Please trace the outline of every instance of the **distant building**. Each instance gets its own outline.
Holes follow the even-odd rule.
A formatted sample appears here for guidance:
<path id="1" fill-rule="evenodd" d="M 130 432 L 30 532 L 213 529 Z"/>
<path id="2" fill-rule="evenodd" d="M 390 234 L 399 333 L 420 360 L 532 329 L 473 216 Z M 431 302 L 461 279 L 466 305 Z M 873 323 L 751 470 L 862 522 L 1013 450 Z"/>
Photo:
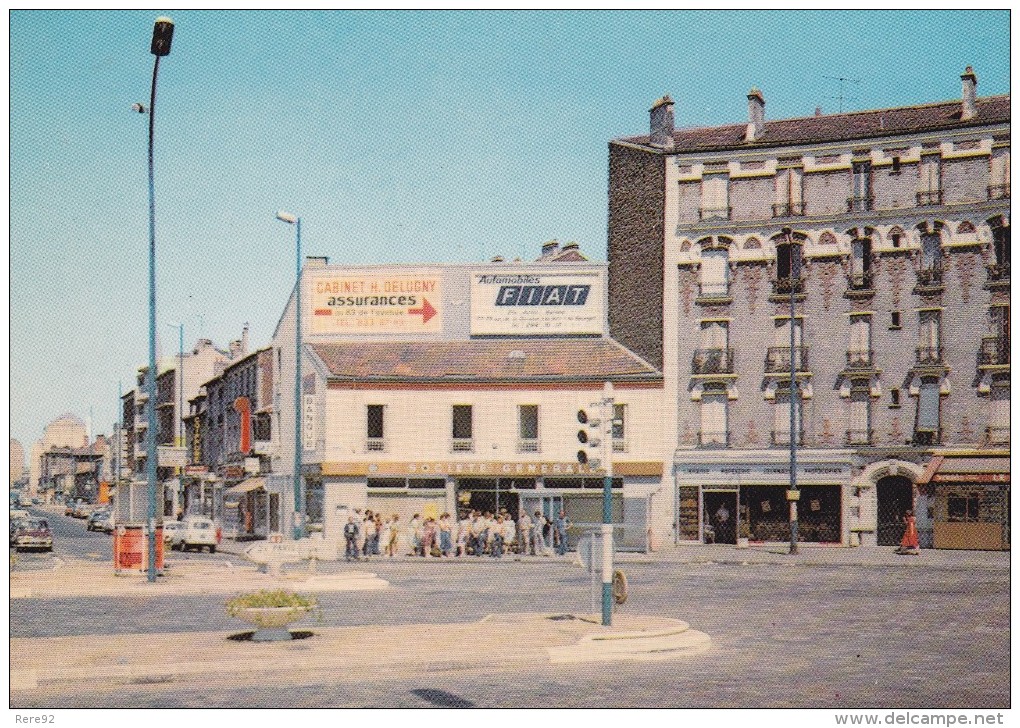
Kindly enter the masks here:
<path id="1" fill-rule="evenodd" d="M 13 485 L 21 480 L 25 471 L 25 450 L 22 444 L 14 438 L 10 438 L 10 483 Z"/>
<path id="2" fill-rule="evenodd" d="M 757 88 L 749 91 L 747 122 L 704 128 L 676 128 L 673 101 L 667 96 L 652 105 L 648 135 L 614 139 L 609 148 L 609 315 L 611 336 L 664 371 L 664 429 L 674 489 L 674 527 L 678 542 L 721 538 L 715 515 L 720 506 L 737 516 L 744 536 L 763 541 L 789 540 L 790 438 L 797 443 L 801 541 L 897 545 L 905 511 L 914 509 L 923 543 L 937 547 L 998 549 L 1009 547 L 1010 239 L 1010 96 L 976 97 L 977 77 L 969 67 L 962 77 L 962 99 L 917 106 L 779 120 L 765 119 L 765 98 Z M 791 406 L 800 425 L 791 432 Z"/>

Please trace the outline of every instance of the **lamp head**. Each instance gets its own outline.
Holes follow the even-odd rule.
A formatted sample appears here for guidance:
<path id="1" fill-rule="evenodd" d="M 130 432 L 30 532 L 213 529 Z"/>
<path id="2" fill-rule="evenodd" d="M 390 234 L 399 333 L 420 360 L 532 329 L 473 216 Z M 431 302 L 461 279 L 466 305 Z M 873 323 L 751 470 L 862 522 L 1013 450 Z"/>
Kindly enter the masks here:
<path id="1" fill-rule="evenodd" d="M 289 224 L 296 224 L 298 220 L 296 216 L 290 213 L 281 210 L 276 213 L 276 218 L 280 220 Z"/>
<path id="2" fill-rule="evenodd" d="M 171 48 L 174 26 L 173 22 L 169 17 L 161 16 L 155 20 L 150 51 L 154 56 L 164 56 L 169 55 Z"/>

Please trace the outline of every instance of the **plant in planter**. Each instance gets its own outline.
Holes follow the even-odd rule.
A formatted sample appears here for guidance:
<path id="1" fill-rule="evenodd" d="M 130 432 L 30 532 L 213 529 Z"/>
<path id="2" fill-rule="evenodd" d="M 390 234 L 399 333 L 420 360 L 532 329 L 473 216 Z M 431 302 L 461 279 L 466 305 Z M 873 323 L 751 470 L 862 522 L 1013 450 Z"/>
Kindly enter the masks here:
<path id="1" fill-rule="evenodd" d="M 286 626 L 300 619 L 319 606 L 315 598 L 298 594 L 281 589 L 270 591 L 264 590 L 235 597 L 226 602 L 226 611 L 229 616 L 235 617 L 255 625 L 259 629 L 252 635 L 252 642 L 290 640 L 292 636 Z"/>

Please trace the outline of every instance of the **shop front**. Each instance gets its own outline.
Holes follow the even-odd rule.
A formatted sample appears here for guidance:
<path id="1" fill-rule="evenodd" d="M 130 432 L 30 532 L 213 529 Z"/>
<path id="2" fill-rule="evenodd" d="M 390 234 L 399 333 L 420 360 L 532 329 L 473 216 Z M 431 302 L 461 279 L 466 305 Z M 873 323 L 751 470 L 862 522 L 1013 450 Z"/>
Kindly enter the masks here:
<path id="1" fill-rule="evenodd" d="M 788 458 L 781 459 L 771 452 L 741 453 L 738 461 L 729 451 L 726 458 L 705 456 L 694 459 L 692 453 L 684 451 L 675 464 L 675 529 L 677 542 L 736 544 L 739 537 L 751 542 L 788 542 L 791 535 L 789 502 L 786 496 L 791 484 Z M 803 458 L 798 464 L 797 485 L 800 492 L 797 512 L 799 541 L 809 543 L 847 544 L 849 527 L 844 517 L 850 471 L 849 461 L 816 456 Z"/>
<path id="2" fill-rule="evenodd" d="M 919 482 L 927 483 L 934 494 L 933 524 L 935 548 L 987 550 L 1008 550 L 1010 546 L 1010 478 L 1008 453 L 975 455 L 961 454 L 947 454 L 935 456 Z"/>

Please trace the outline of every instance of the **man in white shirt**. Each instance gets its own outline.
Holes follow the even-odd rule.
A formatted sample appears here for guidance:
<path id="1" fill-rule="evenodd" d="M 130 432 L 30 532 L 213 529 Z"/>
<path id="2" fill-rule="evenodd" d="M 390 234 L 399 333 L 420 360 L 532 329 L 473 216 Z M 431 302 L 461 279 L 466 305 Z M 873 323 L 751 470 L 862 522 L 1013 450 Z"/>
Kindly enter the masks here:
<path id="1" fill-rule="evenodd" d="M 532 522 L 526 511 L 522 508 L 518 522 L 518 550 L 521 555 L 527 555 L 532 545 Z"/>

